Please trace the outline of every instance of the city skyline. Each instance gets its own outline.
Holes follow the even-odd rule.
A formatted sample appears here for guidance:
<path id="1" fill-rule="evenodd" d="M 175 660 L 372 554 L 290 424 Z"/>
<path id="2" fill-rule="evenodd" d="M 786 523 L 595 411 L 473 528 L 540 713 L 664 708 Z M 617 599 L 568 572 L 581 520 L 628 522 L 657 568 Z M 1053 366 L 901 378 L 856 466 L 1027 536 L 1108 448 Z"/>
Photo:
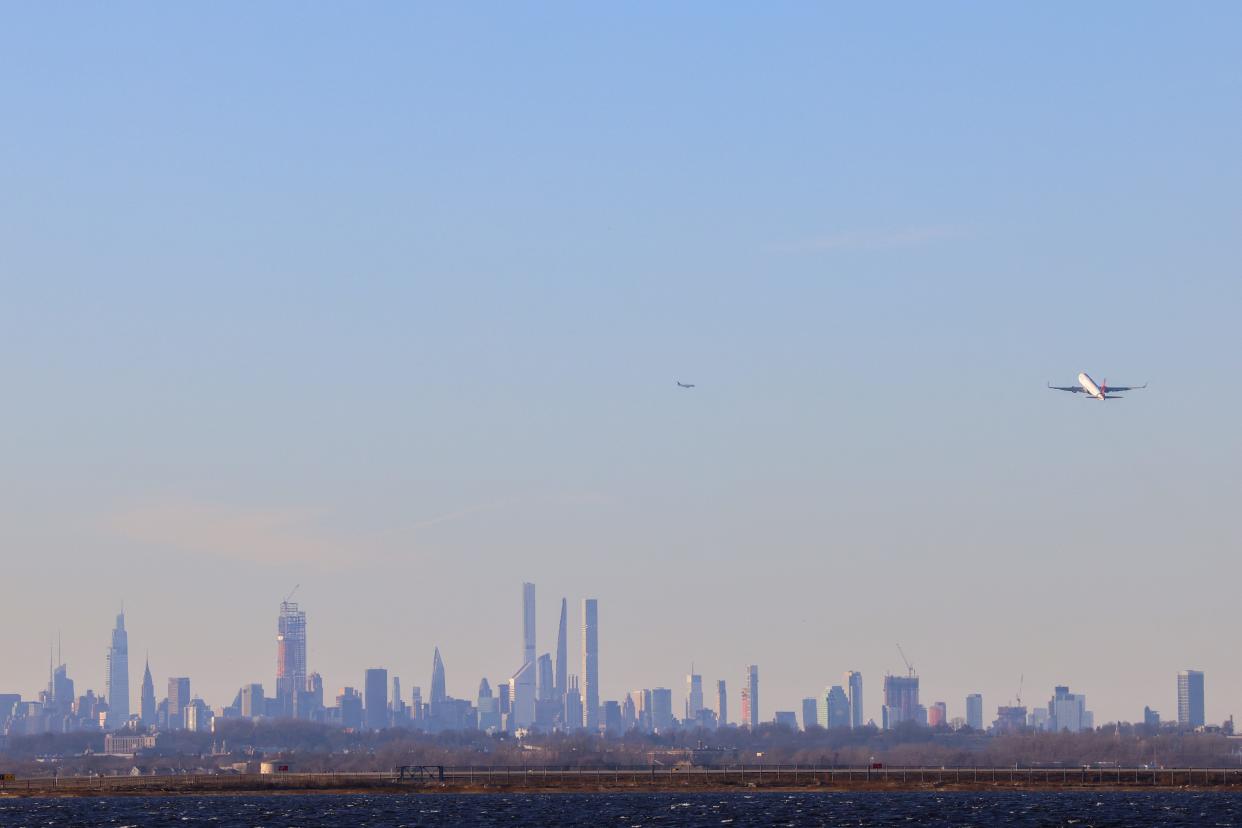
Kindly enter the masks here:
<path id="1" fill-rule="evenodd" d="M 884 729 L 920 716 L 927 723 L 929 711 L 934 721 L 936 706 L 941 708 L 939 723 L 959 720 L 968 724 L 976 713 L 986 729 L 992 726 L 991 709 L 1016 710 L 1003 705 L 1014 703 L 1012 699 L 992 708 L 982 707 L 983 694 L 972 692 L 963 697 L 960 710 L 943 702 L 921 703 L 919 677 L 907 662 L 905 675 L 884 673 L 879 719 L 866 717 L 866 694 L 859 695 L 861 703 L 854 704 L 855 693 L 862 693 L 863 677 L 860 671 L 844 671 L 844 686 L 825 687 L 818 697 L 803 697 L 797 705 L 778 705 L 767 711 L 752 704 L 752 696 L 759 699 L 759 665 L 747 665 L 735 709 L 749 711 L 750 719 L 737 723 L 747 727 L 771 721 L 764 713 L 775 714 L 783 708 L 798 710 L 798 717 L 814 702 L 815 720 L 821 727 L 827 726 L 829 688 L 838 695 L 846 726 L 857 727 L 868 723 Z M 278 630 L 274 676 L 269 683 L 276 695 L 267 694 L 268 681 L 244 684 L 236 697 L 241 700 L 248 690 L 278 705 L 279 716 L 298 717 L 295 686 L 306 690 L 311 679 L 323 683 L 320 673 L 305 674 L 306 612 L 286 599 L 279 607 L 277 619 Z M 1168 710 L 1161 719 L 1192 728 L 1212 723 L 1205 713 L 1204 671 L 1179 669 L 1175 677 L 1174 703 L 1167 707 L 1145 705 L 1141 714 L 1133 718 L 1119 717 L 1108 721 L 1139 722 Z M 546 700 L 564 705 L 563 678 L 554 672 L 551 653 L 546 653 L 523 665 L 504 689 L 514 687 L 520 675 L 531 682 L 528 692 L 530 708 L 528 714 L 518 714 L 517 727 L 535 724 L 535 703 Z M 1062 720 L 1072 717 L 1077 730 L 1079 721 L 1086 721 L 1088 729 L 1095 724 L 1094 713 L 1086 710 L 1084 695 L 1069 694 L 1068 686 L 1056 685 L 1046 712 L 1039 705 L 1023 707 L 1030 715 L 1027 722 L 1038 727 L 1056 720 L 1060 708 Z M 127 717 L 133 701 L 128 666 L 128 634 L 124 612 L 118 614 L 105 660 L 104 688 L 119 680 L 126 689 L 123 709 Z M 581 648 L 583 673 L 598 663 L 598 599 L 582 599 L 583 617 Z M 521 607 L 522 655 L 535 651 L 536 588 L 533 582 L 523 582 Z M 369 667 L 363 669 L 362 698 L 363 722 L 369 727 L 375 724 L 364 699 L 382 695 L 387 704 L 389 669 Z M 455 697 L 447 688 L 445 668 L 438 645 L 434 647 L 429 686 L 431 702 L 442 702 Z M 50 658 L 47 697 L 55 700 L 58 688 L 67 686 L 72 697 L 74 680 L 66 677 L 67 665 L 61 653 L 54 661 Z M 182 676 L 168 678 L 170 710 L 184 709 L 186 701 L 201 699 L 199 694 L 189 695 L 190 678 Z M 697 695 L 697 704 L 705 708 L 700 673 L 685 676 L 683 701 L 688 721 L 695 718 L 690 712 Z M 147 714 L 155 699 L 147 697 L 148 683 L 152 681 L 148 654 L 144 666 L 137 718 L 146 725 L 149 721 Z M 585 692 L 578 701 L 583 713 L 583 727 L 590 730 L 602 726 L 605 707 L 613 699 L 598 699 L 595 718 L 589 718 Z M 561 598 L 557 640 L 557 654 L 566 651 L 567 598 Z M 285 680 L 298 648 L 303 652 L 298 668 L 303 675 L 299 686 Z M 718 679 L 713 714 L 720 709 L 719 688 L 728 683 L 725 679 Z M 570 674 L 568 685 L 576 690 L 582 681 L 581 674 Z M 118 710 L 109 705 L 109 727 L 113 729 Z M 416 678 L 410 683 L 415 694 L 420 693 L 423 685 Z M 672 693 L 659 683 L 646 692 Z M 179 729 L 185 725 L 170 711 L 169 720 Z M 399 687 L 400 673 L 392 672 L 393 688 Z M 125 664 L 125 668 L 114 675 L 113 664 Z M 671 715 L 673 697 L 669 694 L 667 715 Z M 628 691 L 619 694 L 621 700 L 629 699 L 632 694 Z M 510 690 L 515 701 L 523 689 Z M 480 687 L 488 686 L 488 676 L 482 676 Z M 589 657 L 589 641 L 594 641 L 594 652 Z M 1233 718 L 1231 711 L 1218 721 Z M 394 693 L 392 700 L 405 703 Z M 340 688 L 350 690 L 348 682 Z M 285 696 L 290 691 L 294 699 Z M 895 706 L 890 710 L 890 698 Z"/>
<path id="2" fill-rule="evenodd" d="M 310 615 L 306 657 L 335 693 L 376 665 L 421 681 L 438 645 L 458 697 L 486 674 L 498 695 L 522 659 L 515 584 L 535 581 L 544 595 L 567 596 L 570 639 L 582 628 L 582 597 L 599 600 L 600 700 L 648 687 L 680 689 L 687 666 L 728 684 L 734 722 L 746 664 L 762 665 L 762 711 L 793 711 L 855 669 L 865 677 L 866 718 L 880 720 L 883 675 L 904 673 L 896 641 L 920 667 L 924 705 L 981 692 L 990 710 L 1028 686 L 1086 694 L 1099 721 L 1134 718 L 1146 705 L 1174 718 L 1178 670 L 1205 671 L 1207 721 L 1222 721 L 1242 697 L 1242 668 L 1228 646 L 1242 529 L 1232 518 L 1242 454 L 1236 423 L 1242 389 L 1229 382 L 1238 351 L 1240 141 L 1238 4 L 1207 0 L 1192 7 L 1099 2 L 1065 17 L 1040 5 L 912 6 L 893 16 L 864 5 L 480 7 L 382 3 L 367 8 L 235 6 L 247 19 L 198 6 L 13 6 L 0 33 L 6 132 L 0 151 L 4 408 L 0 528 L 8 593 L 0 621 L 33 637 L 0 636 L 0 676 L 32 692 L 47 680 L 43 639 L 65 629 L 64 658 L 78 684 L 105 693 L 107 631 L 123 599 L 129 618 L 129 696 L 147 651 L 160 693 L 168 676 L 189 676 L 204 698 L 227 700 L 240 682 L 271 681 L 273 609 L 292 588 Z M 1046 389 L 1080 372 L 1149 385 L 1140 398 L 1092 405 Z M 536 641 L 555 641 L 556 605 L 543 602 Z M 1128 630 L 1105 648 L 1093 631 L 1107 621 Z M 567 673 L 583 673 L 577 640 L 566 653 Z"/>

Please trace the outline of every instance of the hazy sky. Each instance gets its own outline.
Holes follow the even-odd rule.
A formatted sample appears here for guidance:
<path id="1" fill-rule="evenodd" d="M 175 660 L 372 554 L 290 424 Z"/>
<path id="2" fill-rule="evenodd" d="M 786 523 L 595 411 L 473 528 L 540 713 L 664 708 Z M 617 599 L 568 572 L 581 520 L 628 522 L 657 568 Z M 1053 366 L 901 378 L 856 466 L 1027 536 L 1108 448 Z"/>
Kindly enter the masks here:
<path id="1" fill-rule="evenodd" d="M 919 4 L 8 4 L 0 30 L 0 550 L 0 690 L 33 696 L 46 680 L 47 641 L 63 630 L 65 659 L 79 687 L 102 689 L 108 632 L 122 599 L 128 611 L 135 699 L 146 649 L 161 693 L 168 675 L 187 675 L 210 704 L 227 704 L 242 682 L 274 683 L 276 605 L 294 585 L 309 616 L 310 663 L 333 693 L 377 664 L 426 689 L 434 645 L 445 655 L 449 692 L 464 697 L 520 667 L 520 582 L 538 583 L 540 652 L 553 649 L 559 599 L 599 598 L 602 696 L 669 685 L 679 711 L 688 667 L 729 682 L 734 718 L 746 663 L 761 665 L 763 719 L 859 669 L 865 674 L 867 715 L 878 720 L 882 674 L 901 671 L 899 641 L 922 675 L 923 700 L 963 716 L 965 693 L 983 691 L 989 721 L 1025 677 L 1024 701 L 1041 705 L 1059 682 L 1085 694 L 1099 721 L 1140 718 L 1144 703 L 1173 718 L 1177 669 L 1205 669 L 1209 720 L 1242 713 L 1242 665 L 1237 656 L 1242 312 L 1242 7 L 1235 3 L 979 4 Z M 1105 405 L 1045 389 L 1080 372 L 1151 388 Z"/>

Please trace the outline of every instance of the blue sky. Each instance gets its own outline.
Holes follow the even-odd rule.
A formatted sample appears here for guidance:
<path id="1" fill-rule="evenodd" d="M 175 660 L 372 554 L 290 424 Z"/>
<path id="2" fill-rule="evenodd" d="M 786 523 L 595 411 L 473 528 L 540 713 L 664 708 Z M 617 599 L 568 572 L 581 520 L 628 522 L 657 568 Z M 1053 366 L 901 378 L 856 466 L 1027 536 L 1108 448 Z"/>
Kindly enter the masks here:
<path id="1" fill-rule="evenodd" d="M 1146 703 L 1172 716 L 1176 669 L 1207 670 L 1208 718 L 1228 716 L 1242 684 L 1229 641 L 1238 564 L 1238 239 L 1242 237 L 1242 71 L 1235 4 L 657 5 L 12 5 L 0 30 L 0 368 L 5 380 L 0 536 L 10 583 L 0 622 L 27 634 L 0 638 L 1 687 L 32 695 L 43 677 L 42 641 L 61 627 L 72 676 L 99 688 L 111 614 L 126 600 L 134 650 L 150 649 L 156 678 L 187 673 L 210 703 L 226 702 L 242 682 L 271 682 L 275 605 L 294 583 L 310 616 L 311 663 L 335 689 L 378 664 L 424 686 L 437 643 L 459 696 L 518 667 L 520 581 L 539 584 L 541 651 L 551 648 L 559 596 L 600 598 L 603 696 L 642 686 L 681 686 L 688 663 L 738 688 L 747 662 L 764 671 L 764 718 L 860 668 L 877 719 L 881 674 L 902 669 L 893 642 L 901 641 L 923 675 L 925 701 L 1005 703 L 1024 672 L 1029 701 L 1068 681 L 1104 719 L 1136 719 Z M 1104 406 L 1044 390 L 1082 371 L 1151 389 Z"/>

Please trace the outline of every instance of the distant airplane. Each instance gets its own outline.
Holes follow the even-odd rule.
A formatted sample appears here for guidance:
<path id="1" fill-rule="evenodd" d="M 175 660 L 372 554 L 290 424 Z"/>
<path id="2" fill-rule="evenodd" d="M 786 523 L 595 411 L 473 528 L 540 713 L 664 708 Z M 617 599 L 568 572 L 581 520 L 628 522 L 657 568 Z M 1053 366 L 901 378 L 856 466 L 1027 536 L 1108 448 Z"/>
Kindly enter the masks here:
<path id="1" fill-rule="evenodd" d="M 689 384 L 680 382 L 681 381 L 676 381 L 677 386 L 681 388 L 688 389 L 696 387 L 693 383 Z"/>
<path id="2" fill-rule="evenodd" d="M 1078 386 L 1054 386 L 1048 385 L 1049 389 L 1059 390 L 1075 393 L 1086 393 L 1089 397 L 1102 401 L 1106 399 L 1119 399 L 1117 392 L 1123 392 L 1142 389 L 1147 387 L 1146 382 L 1141 386 L 1109 386 L 1106 380 L 1097 385 L 1087 373 L 1081 372 L 1077 377 Z"/>

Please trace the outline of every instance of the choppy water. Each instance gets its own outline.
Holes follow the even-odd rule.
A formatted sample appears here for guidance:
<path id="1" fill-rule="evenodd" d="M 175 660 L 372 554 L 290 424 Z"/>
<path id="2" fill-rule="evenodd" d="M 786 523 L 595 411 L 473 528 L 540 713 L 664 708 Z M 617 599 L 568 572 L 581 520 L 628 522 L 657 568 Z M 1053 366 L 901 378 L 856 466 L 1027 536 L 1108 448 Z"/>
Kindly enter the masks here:
<path id="1" fill-rule="evenodd" d="M 135 826 L 213 826 L 217 828 L 284 828 L 288 826 L 557 826 L 580 825 L 631 827 L 647 826 L 977 826 L 1011 825 L 1092 828 L 1107 826 L 1242 826 L 1242 794 L 1168 792 L 1138 793 L 1066 793 L 858 793 L 650 794 L 324 795 L 107 798 L 0 800 L 0 826 Z"/>

